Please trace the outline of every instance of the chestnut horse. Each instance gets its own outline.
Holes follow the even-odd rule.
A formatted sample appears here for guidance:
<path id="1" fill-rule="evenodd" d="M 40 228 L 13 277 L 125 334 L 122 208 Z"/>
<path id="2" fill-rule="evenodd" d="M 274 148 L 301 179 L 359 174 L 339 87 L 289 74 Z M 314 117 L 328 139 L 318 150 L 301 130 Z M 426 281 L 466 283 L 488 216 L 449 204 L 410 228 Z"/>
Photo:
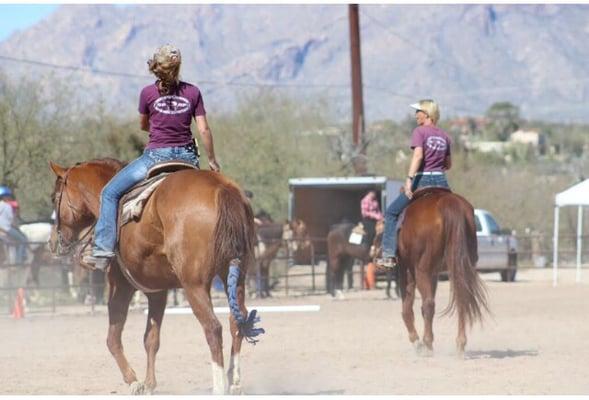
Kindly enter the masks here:
<path id="1" fill-rule="evenodd" d="M 476 230 L 473 207 L 466 199 L 446 189 L 438 188 L 425 188 L 416 192 L 411 202 L 406 209 L 405 218 L 399 233 L 398 255 L 400 268 L 399 277 L 403 307 L 402 316 L 408 331 L 410 342 L 414 344 L 419 354 L 431 355 L 433 351 L 433 319 L 435 311 L 435 297 L 439 271 L 448 271 L 451 288 L 451 298 L 444 314 L 451 314 L 456 310 L 458 315 L 458 332 L 456 343 L 459 355 L 463 356 L 466 343 L 465 324 L 471 325 L 478 320 L 482 322 L 482 309 L 489 311 L 486 296 L 486 289 L 475 269 L 478 258 Z M 413 305 L 415 297 L 415 287 L 419 290 L 422 301 L 422 313 L 425 323 L 422 343 L 414 325 Z"/>
<path id="2" fill-rule="evenodd" d="M 227 382 L 231 393 L 238 393 L 240 389 L 239 355 L 243 338 L 251 340 L 264 331 L 253 326 L 257 319 L 255 310 L 248 314 L 244 301 L 244 280 L 247 269 L 253 262 L 254 223 L 252 210 L 242 191 L 229 179 L 216 172 L 185 169 L 170 174 L 157 188 L 146 203 L 140 219 L 121 226 L 118 253 L 107 269 L 110 288 L 108 305 L 109 321 L 107 344 L 133 394 L 150 393 L 156 388 L 155 361 L 160 341 L 160 332 L 166 304 L 168 289 L 183 288 L 194 314 L 202 326 L 210 349 L 213 378 L 213 393 L 218 394 L 227 392 Z M 52 196 L 57 216 L 50 243 L 51 250 L 60 255 L 69 253 L 76 248 L 88 248 L 91 233 L 99 211 L 100 191 L 124 164 L 111 158 L 80 163 L 67 169 L 51 162 L 51 167 L 57 178 Z M 121 337 L 131 299 L 137 288 L 146 294 L 149 306 L 144 342 L 147 355 L 147 369 L 145 381 L 141 384 L 124 355 Z M 232 345 L 228 371 L 225 375 L 222 345 L 222 327 L 214 312 L 210 295 L 211 282 L 217 273 L 226 284 L 230 308 L 230 326 Z"/>

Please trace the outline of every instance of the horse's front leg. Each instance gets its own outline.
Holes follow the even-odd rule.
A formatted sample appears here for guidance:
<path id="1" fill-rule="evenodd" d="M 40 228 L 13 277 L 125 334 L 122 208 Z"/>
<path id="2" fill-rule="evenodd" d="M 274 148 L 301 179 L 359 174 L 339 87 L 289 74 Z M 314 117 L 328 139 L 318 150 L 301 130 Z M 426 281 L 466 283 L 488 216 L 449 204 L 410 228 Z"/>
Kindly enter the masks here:
<path id="1" fill-rule="evenodd" d="M 109 279 L 110 285 L 108 309 L 109 317 L 109 325 L 107 341 L 108 348 L 115 359 L 121 371 L 124 380 L 127 384 L 136 386 L 137 379 L 136 374 L 129 364 L 124 354 L 122 342 L 122 333 L 126 320 L 130 302 L 135 290 L 126 280 L 121 274 L 117 266 L 111 265 L 109 272 Z"/>
<path id="2" fill-rule="evenodd" d="M 147 294 L 149 311 L 148 310 L 147 324 L 144 336 L 144 345 L 147 355 L 147 366 L 146 377 L 144 382 L 145 392 L 151 394 L 154 390 L 157 384 L 155 374 L 155 360 L 158 349 L 159 351 L 161 326 L 165 310 L 167 299 L 167 290 L 159 292 Z"/>
<path id="3" fill-rule="evenodd" d="M 196 317 L 203 328 L 207 342 L 209 346 L 211 354 L 211 361 L 213 380 L 213 394 L 225 394 L 227 389 L 226 386 L 226 375 L 224 369 L 224 365 L 222 347 L 222 326 L 216 316 L 215 316 L 210 296 L 210 287 L 208 288 L 203 284 L 196 286 L 190 286 L 186 285 L 184 288 L 187 298 Z"/>

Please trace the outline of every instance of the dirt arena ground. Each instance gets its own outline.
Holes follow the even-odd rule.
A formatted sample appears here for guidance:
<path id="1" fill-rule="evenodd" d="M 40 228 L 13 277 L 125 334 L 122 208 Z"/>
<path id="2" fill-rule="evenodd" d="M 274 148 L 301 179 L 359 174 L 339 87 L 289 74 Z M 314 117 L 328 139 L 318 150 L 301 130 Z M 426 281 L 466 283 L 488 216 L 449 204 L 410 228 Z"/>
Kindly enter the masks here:
<path id="1" fill-rule="evenodd" d="M 345 300 L 335 301 L 325 296 L 312 296 L 249 300 L 249 306 L 319 304 L 320 312 L 296 313 L 262 313 L 262 326 L 268 331 L 256 347 L 244 344 L 242 360 L 243 389 L 246 394 L 445 394 L 589 394 L 589 271 L 583 277 L 584 283 L 574 284 L 574 270 L 562 271 L 560 286 L 552 288 L 550 270 L 519 271 L 518 282 L 509 285 L 498 281 L 498 274 L 484 276 L 488 289 L 493 317 L 487 319 L 483 327 L 477 325 L 469 332 L 466 359 L 460 360 L 455 357 L 456 320 L 438 316 L 434 322 L 435 354 L 430 358 L 419 358 L 409 343 L 400 314 L 401 301 L 385 299 L 384 290 L 347 292 Z M 87 308 L 76 314 L 61 308 L 56 315 L 35 315 L 15 321 L 5 316 L 0 318 L 1 345 L 0 350 L 0 394 L 128 394 L 128 390 L 105 345 L 107 318 L 104 307 L 98 307 L 95 315 L 89 315 Z M 157 362 L 158 394 L 208 394 L 211 390 L 211 373 L 208 350 L 201 328 L 192 315 L 167 315 L 164 320 L 161 346 Z M 127 355 L 140 377 L 145 373 L 145 357 L 142 342 L 145 318 L 140 308 L 130 312 L 124 336 Z M 447 304 L 449 285 L 443 281 L 439 287 L 437 309 L 442 310 Z M 221 315 L 225 343 L 229 343 L 227 315 Z M 421 333 L 422 321 L 416 304 L 418 328 Z M 217 305 L 224 305 L 222 299 L 216 299 Z"/>

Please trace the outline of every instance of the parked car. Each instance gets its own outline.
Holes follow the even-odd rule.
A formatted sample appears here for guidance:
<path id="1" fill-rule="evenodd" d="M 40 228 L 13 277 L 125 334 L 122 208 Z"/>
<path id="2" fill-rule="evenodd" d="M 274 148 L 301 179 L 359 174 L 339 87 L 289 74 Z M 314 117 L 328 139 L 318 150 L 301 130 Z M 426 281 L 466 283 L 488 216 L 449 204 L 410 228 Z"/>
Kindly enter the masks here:
<path id="1" fill-rule="evenodd" d="M 514 282 L 517 271 L 517 240 L 509 229 L 501 229 L 500 227 L 490 212 L 482 209 L 475 209 L 475 222 L 477 231 L 478 253 L 479 258 L 477 264 L 477 270 L 481 272 L 500 272 L 502 281 L 507 282 Z"/>

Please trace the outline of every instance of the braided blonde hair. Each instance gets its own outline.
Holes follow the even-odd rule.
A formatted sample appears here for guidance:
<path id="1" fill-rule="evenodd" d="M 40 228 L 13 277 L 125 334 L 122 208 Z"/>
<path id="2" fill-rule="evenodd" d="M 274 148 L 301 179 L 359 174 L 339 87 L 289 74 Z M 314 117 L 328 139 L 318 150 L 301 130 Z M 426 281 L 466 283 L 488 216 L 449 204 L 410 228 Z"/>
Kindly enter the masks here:
<path id="1" fill-rule="evenodd" d="M 159 80 L 159 86 L 160 94 L 164 95 L 168 95 L 176 88 L 179 83 L 179 75 L 181 63 L 181 54 L 179 49 L 172 45 L 168 44 L 157 48 L 152 58 L 148 60 L 149 71 L 153 73 Z"/>

